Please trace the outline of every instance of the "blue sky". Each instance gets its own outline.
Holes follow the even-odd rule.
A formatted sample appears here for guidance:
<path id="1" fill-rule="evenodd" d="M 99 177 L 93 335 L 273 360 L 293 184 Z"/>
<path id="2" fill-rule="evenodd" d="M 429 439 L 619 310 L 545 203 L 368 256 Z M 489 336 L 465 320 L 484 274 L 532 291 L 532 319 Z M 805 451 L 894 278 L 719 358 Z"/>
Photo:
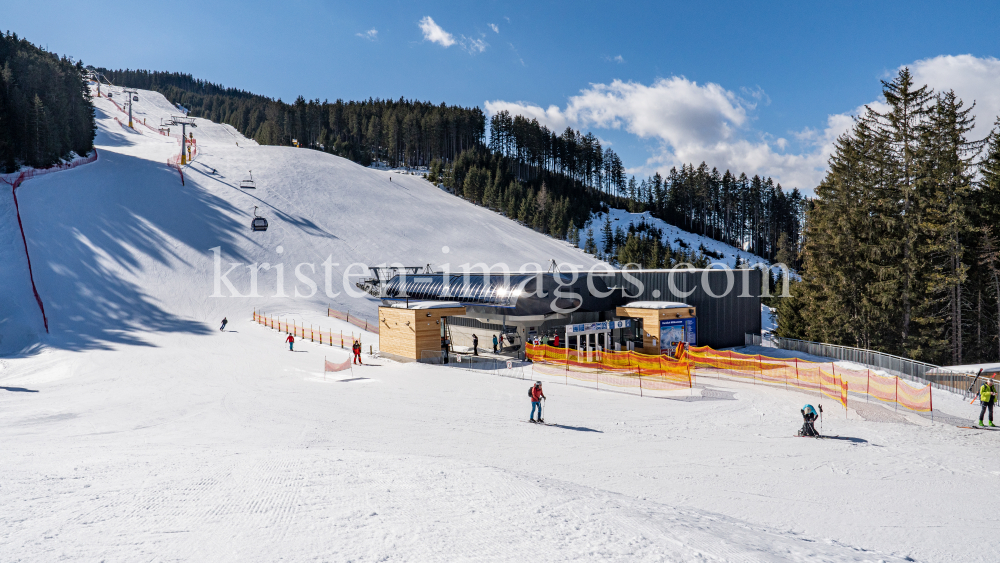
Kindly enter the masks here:
<path id="1" fill-rule="evenodd" d="M 821 176 L 830 141 L 850 123 L 848 116 L 879 97 L 879 81 L 907 64 L 936 89 L 954 88 L 963 99 L 978 101 L 979 134 L 985 135 L 1000 109 L 1000 64 L 996 39 L 1000 8 L 990 2 L 774 2 L 764 6 L 748 2 L 476 2 L 323 2 L 312 0 L 285 2 L 93 2 L 0 0 L 1 28 L 93 65 L 189 72 L 200 78 L 289 101 L 298 95 L 319 99 L 409 98 L 516 111 L 538 117 L 553 127 L 591 130 L 615 149 L 633 173 L 646 174 L 688 161 L 774 176 L 786 186 L 810 190 Z"/>

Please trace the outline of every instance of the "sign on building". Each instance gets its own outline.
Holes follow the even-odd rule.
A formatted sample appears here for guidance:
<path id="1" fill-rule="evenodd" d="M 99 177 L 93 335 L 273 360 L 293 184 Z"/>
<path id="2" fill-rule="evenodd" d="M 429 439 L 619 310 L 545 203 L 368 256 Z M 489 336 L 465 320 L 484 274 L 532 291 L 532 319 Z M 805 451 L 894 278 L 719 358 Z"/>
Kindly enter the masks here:
<path id="1" fill-rule="evenodd" d="M 684 342 L 691 346 L 697 346 L 697 320 L 694 316 L 690 318 L 674 319 L 660 321 L 660 349 L 662 353 L 669 353 L 676 349 L 677 342 Z"/>
<path id="2" fill-rule="evenodd" d="M 566 335 L 608 332 L 614 329 L 626 328 L 631 326 L 631 319 L 614 321 L 604 321 L 600 322 L 566 325 Z"/>

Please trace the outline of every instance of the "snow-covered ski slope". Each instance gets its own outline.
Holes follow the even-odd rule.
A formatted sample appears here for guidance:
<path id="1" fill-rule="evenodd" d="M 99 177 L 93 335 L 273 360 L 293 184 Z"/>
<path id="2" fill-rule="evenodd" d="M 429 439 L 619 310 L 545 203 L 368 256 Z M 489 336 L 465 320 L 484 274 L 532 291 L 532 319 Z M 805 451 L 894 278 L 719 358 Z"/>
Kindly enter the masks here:
<path id="1" fill-rule="evenodd" d="M 96 98 L 100 160 L 88 166 L 28 181 L 18 192 L 38 286 L 54 329 L 47 345 L 77 349 L 103 342 L 138 342 L 143 331 L 200 332 L 223 317 L 244 318 L 256 307 L 271 313 L 290 314 L 325 311 L 327 305 L 374 318 L 376 301 L 359 295 L 353 284 L 342 281 L 350 264 L 448 265 L 457 271 L 465 264 L 507 264 L 515 270 L 530 262 L 546 267 L 549 260 L 588 267 L 596 262 L 587 254 L 442 191 L 421 178 L 363 168 L 347 160 L 312 150 L 256 145 L 228 127 L 197 118 L 198 157 L 184 171 L 186 183 L 165 162 L 180 151 L 178 142 L 137 124 L 135 132 L 114 120 L 128 120 L 109 100 Z M 161 120 L 180 113 L 158 94 L 141 90 L 133 108 L 134 120 L 157 127 Z M 235 298 L 224 282 L 215 298 L 214 248 L 219 248 L 222 275 L 239 263 L 226 277 L 241 296 L 251 294 L 251 263 L 270 265 L 257 273 L 259 298 Z M 3 222 L 4 255 L 18 260 L 20 237 L 13 222 Z M 24 345 L 23 330 L 13 328 L 0 339 L 0 354 Z M 34 332 L 42 330 L 39 315 L 18 295 L 17 319 L 35 319 Z M 250 232 L 254 208 L 270 222 L 267 232 Z M 241 190 L 238 186 L 252 171 L 257 189 Z M 296 269 L 316 285 L 315 290 L 297 279 Z M 27 281 L 26 269 L 21 267 L 14 277 Z M 9 194 L 3 201 L 4 218 L 9 214 Z M 283 271 L 281 288 L 277 281 L 279 263 Z M 357 266 L 350 273 L 368 274 Z"/>
<path id="2" fill-rule="evenodd" d="M 856 400 L 847 413 L 812 395 L 699 376 L 696 389 L 653 398 L 578 387 L 545 377 L 547 427 L 527 424 L 530 369 L 521 380 L 439 366 L 396 364 L 364 356 L 371 365 L 324 375 L 323 359 L 346 360 L 348 351 L 301 342 L 289 353 L 281 335 L 248 320 L 254 305 L 336 328 L 338 322 L 321 316 L 327 303 L 344 310 L 369 301 L 346 296 L 294 298 L 295 264 L 314 262 L 393 261 L 409 264 L 556 260 L 586 265 L 587 256 L 446 194 L 415 177 L 368 170 L 314 151 L 254 146 L 223 128 L 198 119 L 199 157 L 185 172 L 187 186 L 164 163 L 178 148 L 174 140 L 121 128 L 112 105 L 98 99 L 100 159 L 95 164 L 29 181 L 18 191 L 36 278 L 53 330 L 26 352 L 0 354 L 0 561 L 689 561 L 693 562 L 996 561 L 992 551 L 996 432 L 955 429 L 979 409 L 951 395 L 934 393 L 939 422 Z M 10 222 L 9 198 L 0 202 L 2 346 L 19 326 L 43 333 Z M 273 269 L 260 272 L 260 298 L 211 297 L 216 245 L 228 262 L 285 264 L 285 298 L 274 297 Z M 797 410 L 806 402 L 826 404 L 822 431 L 842 438 L 820 441 L 792 437 L 802 421 Z M 135 113 L 155 122 L 173 110 L 153 93 L 141 92 Z M 250 212 L 256 203 L 272 223 L 264 235 L 249 233 Z M 234 186 L 252 168 L 259 190 L 247 195 Z M 228 278 L 243 293 L 250 287 L 245 267 Z M 231 321 L 225 333 L 217 330 L 222 315 Z"/>

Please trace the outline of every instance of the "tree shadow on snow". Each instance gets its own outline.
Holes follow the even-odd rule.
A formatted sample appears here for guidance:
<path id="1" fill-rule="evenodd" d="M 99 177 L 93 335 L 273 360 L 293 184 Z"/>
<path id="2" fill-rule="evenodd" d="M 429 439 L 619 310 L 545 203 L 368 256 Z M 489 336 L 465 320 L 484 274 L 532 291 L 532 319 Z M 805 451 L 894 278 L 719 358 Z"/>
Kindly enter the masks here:
<path id="1" fill-rule="evenodd" d="M 211 248 L 221 246 L 226 260 L 248 261 L 235 244 L 239 237 L 247 237 L 250 229 L 230 216 L 242 213 L 228 202 L 189 182 L 182 188 L 177 172 L 163 164 L 104 150 L 97 162 L 80 168 L 31 180 L 17 191 L 36 282 L 49 319 L 51 336 L 45 343 L 52 347 L 71 350 L 108 349 L 113 344 L 150 345 L 140 336 L 144 332 L 179 333 L 206 335 L 218 331 L 217 323 L 208 324 L 179 316 L 169 311 L 142 287 L 126 279 L 134 274 L 156 275 L 143 267 L 170 269 L 177 263 L 206 270 L 205 295 L 191 296 L 193 300 L 211 295 Z M 204 261 L 192 265 L 174 249 L 186 247 L 204 255 Z"/>

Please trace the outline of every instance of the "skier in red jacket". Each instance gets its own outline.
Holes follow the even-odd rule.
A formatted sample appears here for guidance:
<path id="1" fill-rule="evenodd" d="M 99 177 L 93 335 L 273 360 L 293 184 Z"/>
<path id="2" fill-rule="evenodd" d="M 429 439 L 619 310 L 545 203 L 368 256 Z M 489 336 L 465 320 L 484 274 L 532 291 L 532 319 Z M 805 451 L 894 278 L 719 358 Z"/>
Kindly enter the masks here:
<path id="1" fill-rule="evenodd" d="M 531 415 L 529 419 L 530 422 L 536 422 L 534 415 L 536 408 L 538 411 L 538 423 L 544 423 L 542 417 L 541 400 L 546 398 L 542 390 L 542 383 L 537 380 L 533 387 L 529 391 L 529 397 L 531 398 L 532 406 Z"/>
<path id="2" fill-rule="evenodd" d="M 361 354 L 362 348 L 360 342 L 357 340 L 355 340 L 352 345 L 352 351 L 354 356 L 352 362 L 363 366 L 361 359 Z"/>
<path id="3" fill-rule="evenodd" d="M 291 351 L 293 351 L 294 337 L 289 333 L 285 341 L 286 342 L 288 343 L 290 352 Z"/>

